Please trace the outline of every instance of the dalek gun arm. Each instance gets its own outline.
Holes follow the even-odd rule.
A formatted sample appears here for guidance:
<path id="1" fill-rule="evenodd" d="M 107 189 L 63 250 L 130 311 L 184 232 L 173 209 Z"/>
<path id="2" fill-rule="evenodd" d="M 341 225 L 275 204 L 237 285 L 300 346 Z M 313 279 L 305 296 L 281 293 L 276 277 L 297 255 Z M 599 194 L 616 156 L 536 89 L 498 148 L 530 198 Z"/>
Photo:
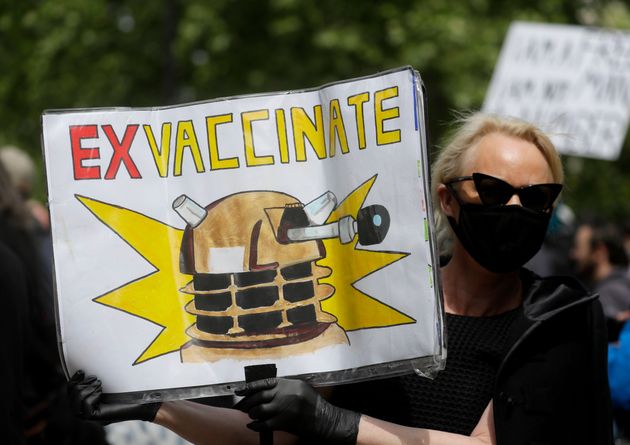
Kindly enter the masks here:
<path id="1" fill-rule="evenodd" d="M 345 216 L 332 223 L 324 224 L 336 206 L 336 198 L 332 192 L 327 192 L 306 205 L 303 209 L 308 221 L 308 226 L 298 225 L 286 229 L 286 238 L 291 242 L 300 242 L 305 241 L 338 238 L 342 244 L 350 243 L 358 233 L 360 245 L 368 245 L 379 244 L 384 240 L 390 226 L 390 218 L 387 209 L 381 205 L 372 205 L 361 209 L 358 213 L 356 221 L 352 216 Z M 291 225 L 285 222 L 282 226 Z"/>

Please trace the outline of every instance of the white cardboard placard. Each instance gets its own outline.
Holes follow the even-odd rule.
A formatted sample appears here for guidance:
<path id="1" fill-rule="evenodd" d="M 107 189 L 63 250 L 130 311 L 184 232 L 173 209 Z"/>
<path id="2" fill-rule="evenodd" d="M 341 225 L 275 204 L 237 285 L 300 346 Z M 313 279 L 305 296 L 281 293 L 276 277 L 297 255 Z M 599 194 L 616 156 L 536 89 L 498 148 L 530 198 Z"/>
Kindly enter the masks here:
<path id="1" fill-rule="evenodd" d="M 424 102 L 419 74 L 407 67 L 369 77 L 339 82 L 311 90 L 263 94 L 151 109 L 95 109 L 50 111 L 43 114 L 43 136 L 53 236 L 59 341 L 69 375 L 78 369 L 100 376 L 106 392 L 144 401 L 228 393 L 230 383 L 243 380 L 243 366 L 275 362 L 280 376 L 305 375 L 316 385 L 368 378 L 414 368 L 427 373 L 439 368 L 444 354 L 439 293 L 429 198 Z"/>
<path id="2" fill-rule="evenodd" d="M 617 160 L 625 138 L 630 117 L 630 32 L 566 25 L 515 22 L 510 27 L 502 48 L 483 106 L 483 111 L 517 117 L 533 122 L 550 134 L 558 150 L 564 154 L 610 160 Z"/>

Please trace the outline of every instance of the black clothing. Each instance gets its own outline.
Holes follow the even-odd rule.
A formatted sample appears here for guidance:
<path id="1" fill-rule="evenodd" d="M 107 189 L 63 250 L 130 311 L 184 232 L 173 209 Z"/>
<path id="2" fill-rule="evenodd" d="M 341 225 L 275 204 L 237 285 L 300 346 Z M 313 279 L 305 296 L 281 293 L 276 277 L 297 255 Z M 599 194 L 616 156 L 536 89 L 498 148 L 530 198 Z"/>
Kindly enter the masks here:
<path id="1" fill-rule="evenodd" d="M 370 382 L 363 382 L 339 387 L 335 389 L 332 402 L 376 418 L 413 427 L 433 429 L 467 435 L 471 433 L 492 397 L 496 374 L 500 363 L 509 348 L 507 333 L 513 322 L 520 312 L 520 308 L 497 316 L 487 317 L 474 317 L 446 314 L 446 325 L 448 344 L 448 359 L 446 368 L 432 380 L 412 374 Z M 366 408 L 365 397 L 380 399 Z M 435 401 L 431 404 L 421 402 L 427 400 Z"/>
<path id="2" fill-rule="evenodd" d="M 22 227 L 13 219 L 0 216 L 0 243 L 4 243 L 12 256 L 12 262 L 0 261 L 0 271 L 23 280 L 23 293 L 2 291 L 5 300 L 11 294 L 21 306 L 23 317 L 20 333 L 2 338 L 11 338 L 15 346 L 21 338 L 19 370 L 19 394 L 21 398 L 21 410 L 13 410 L 12 415 L 20 415 L 20 421 L 13 424 L 21 429 L 20 434 L 27 445 L 69 444 L 106 444 L 104 428 L 97 423 L 83 421 L 74 417 L 68 405 L 66 390 L 66 380 L 62 370 L 57 344 L 50 271 L 43 266 L 41 255 L 35 242 L 31 228 L 26 226 Z M 4 313 L 8 316 L 14 312 L 5 307 Z M 6 384 L 14 391 L 18 392 L 18 386 Z M 0 443 L 24 443 L 15 441 L 0 441 Z M 8 364 L 15 361 L 4 360 Z"/>
<path id="3" fill-rule="evenodd" d="M 541 278 L 530 273 L 524 277 L 527 284 L 522 316 L 517 319 L 510 334 L 515 340 L 513 348 L 507 353 L 497 376 L 494 397 L 494 416 L 497 445 L 540 444 L 594 445 L 612 444 L 612 429 L 610 395 L 608 387 L 606 330 L 602 310 L 596 295 L 588 295 L 583 287 L 574 279 L 562 277 Z"/>
<path id="4" fill-rule="evenodd" d="M 27 309 L 28 321 L 24 331 L 26 348 L 24 357 L 26 373 L 24 377 L 24 395 L 26 405 L 32 407 L 38 405 L 58 388 L 65 385 L 65 378 L 61 371 L 56 338 L 51 277 L 46 274 L 42 266 L 41 258 L 31 229 L 27 227 L 21 227 L 14 221 L 8 218 L 0 217 L 0 240 L 14 253 L 21 264 L 27 279 L 27 296 L 24 301 Z M 25 425 L 27 429 L 31 427 L 30 420 Z"/>
<path id="5" fill-rule="evenodd" d="M 19 260 L 5 245 L 0 242 L 0 294 L 3 304 L 0 323 L 0 380 L 3 388 L 0 400 L 0 443 L 7 444 L 23 444 L 23 425 L 24 409 L 22 401 L 23 397 L 23 361 L 25 336 L 24 331 L 27 324 L 27 287 L 25 275 Z"/>
<path id="6" fill-rule="evenodd" d="M 612 444 L 612 424 L 607 372 L 607 350 L 605 326 L 601 308 L 596 295 L 589 295 L 575 279 L 558 277 L 541 278 L 523 269 L 524 299 L 522 309 L 508 329 L 506 341 L 511 347 L 499 364 L 492 395 L 497 445 L 545 445 L 593 445 Z M 416 399 L 413 393 L 399 393 L 395 400 L 388 399 L 377 381 L 366 385 L 355 404 L 362 413 L 377 410 L 381 404 L 388 404 L 380 410 L 400 412 L 395 406 L 426 405 L 426 411 L 439 404 L 440 395 L 433 399 Z M 452 362 L 461 360 L 453 355 L 459 348 L 456 338 L 450 337 L 448 345 L 447 370 Z M 476 377 L 470 377 L 472 381 L 462 381 L 453 390 L 457 393 L 476 383 Z M 399 417 L 386 419 L 392 422 L 410 426 L 404 413 Z M 456 423 L 446 419 L 452 429 Z M 446 323 L 453 323 L 450 316 Z"/>

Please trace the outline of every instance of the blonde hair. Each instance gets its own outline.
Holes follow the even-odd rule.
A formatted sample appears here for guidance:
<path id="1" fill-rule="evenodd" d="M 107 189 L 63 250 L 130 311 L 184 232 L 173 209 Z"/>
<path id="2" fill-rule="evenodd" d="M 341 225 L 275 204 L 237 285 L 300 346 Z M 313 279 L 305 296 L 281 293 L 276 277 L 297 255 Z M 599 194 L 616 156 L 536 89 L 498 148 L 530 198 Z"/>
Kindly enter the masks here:
<path id="1" fill-rule="evenodd" d="M 485 114 L 477 112 L 458 118 L 459 125 L 448 143 L 440 152 L 432 167 L 432 197 L 434 204 L 434 215 L 437 234 L 438 247 L 441 255 L 447 255 L 451 253 L 452 240 L 453 234 L 446 217 L 442 212 L 437 191 L 438 186 L 453 178 L 463 175 L 463 164 L 466 154 L 480 139 L 489 134 L 497 133 L 518 138 L 534 144 L 542 153 L 550 168 L 554 182 L 563 183 L 564 177 L 561 159 L 549 137 L 537 127 L 525 121 L 518 119 Z"/>
<path id="2" fill-rule="evenodd" d="M 7 171 L 12 182 L 24 199 L 28 199 L 32 192 L 34 185 L 36 174 L 35 164 L 31 158 L 26 152 L 19 148 L 14 146 L 5 146 L 0 149 L 0 159 Z"/>

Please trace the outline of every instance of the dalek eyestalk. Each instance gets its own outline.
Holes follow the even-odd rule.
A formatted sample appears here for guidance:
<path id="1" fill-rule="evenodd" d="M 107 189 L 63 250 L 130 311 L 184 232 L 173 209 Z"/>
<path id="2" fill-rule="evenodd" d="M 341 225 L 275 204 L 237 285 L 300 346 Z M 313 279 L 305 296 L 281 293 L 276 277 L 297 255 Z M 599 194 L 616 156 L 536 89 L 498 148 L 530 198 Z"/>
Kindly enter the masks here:
<path id="1" fill-rule="evenodd" d="M 172 206 L 173 208 L 185 222 L 193 228 L 196 227 L 207 217 L 207 210 L 185 195 L 181 195 L 174 200 Z"/>

